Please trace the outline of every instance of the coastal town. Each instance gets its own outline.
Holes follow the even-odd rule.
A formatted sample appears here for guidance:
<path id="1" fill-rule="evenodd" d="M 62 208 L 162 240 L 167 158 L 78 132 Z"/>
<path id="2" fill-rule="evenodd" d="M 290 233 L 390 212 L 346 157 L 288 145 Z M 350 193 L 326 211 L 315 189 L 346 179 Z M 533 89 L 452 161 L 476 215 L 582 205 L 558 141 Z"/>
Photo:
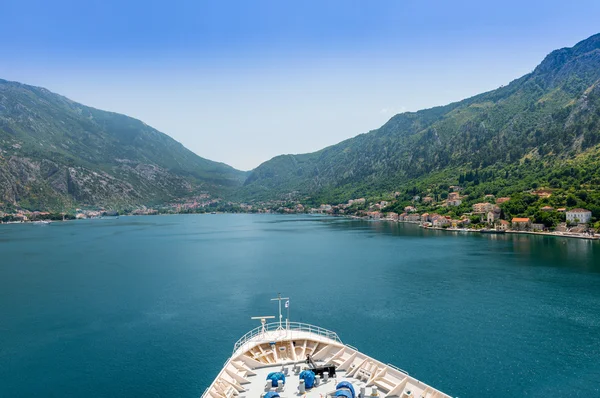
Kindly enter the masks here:
<path id="1" fill-rule="evenodd" d="M 437 202 L 432 196 L 421 197 L 416 194 L 408 205 L 399 207 L 399 202 L 392 200 L 385 200 L 370 202 L 364 198 L 354 199 L 339 205 L 324 204 L 316 208 L 310 208 L 307 212 L 336 215 L 348 215 L 356 218 L 411 223 L 427 228 L 454 231 L 494 233 L 531 233 L 594 239 L 600 238 L 599 223 L 590 210 L 582 208 L 554 207 L 547 205 L 540 207 L 535 217 L 527 217 L 519 216 L 509 217 L 502 207 L 507 207 L 512 197 L 496 197 L 490 193 L 483 196 L 484 201 L 476 202 L 469 206 L 462 203 L 468 198 L 460 195 L 461 187 L 452 185 L 446 199 Z M 548 200 L 552 195 L 552 191 L 540 189 L 529 192 L 526 194 Z M 283 210 L 288 213 L 294 212 L 293 208 Z M 452 211 L 460 206 L 462 211 Z M 396 192 L 393 197 L 399 197 L 400 193 Z"/>
<path id="2" fill-rule="evenodd" d="M 196 213 L 264 213 L 287 214 L 318 214 L 350 217 L 359 219 L 416 224 L 423 228 L 453 231 L 491 233 L 529 233 L 592 239 L 600 239 L 599 223 L 590 210 L 578 207 L 556 207 L 545 205 L 539 208 L 536 216 L 525 217 L 521 216 L 507 217 L 511 197 L 496 197 L 491 194 L 483 195 L 483 200 L 467 205 L 468 196 L 461 194 L 462 188 L 458 186 L 449 186 L 450 191 L 445 198 L 439 198 L 434 195 L 415 195 L 408 201 L 402 200 L 400 192 L 394 192 L 385 200 L 361 198 L 352 199 L 340 204 L 323 204 L 313 207 L 298 202 L 286 200 L 251 203 L 238 203 L 220 200 L 204 194 L 156 207 L 148 207 L 144 206 L 120 212 L 103 208 L 77 209 L 73 212 L 54 213 L 42 211 L 31 211 L 20 209 L 10 213 L 0 211 L 0 223 L 44 222 L 115 217 L 123 215 L 193 214 Z M 546 202 L 554 193 L 550 190 L 541 189 L 525 193 Z"/>

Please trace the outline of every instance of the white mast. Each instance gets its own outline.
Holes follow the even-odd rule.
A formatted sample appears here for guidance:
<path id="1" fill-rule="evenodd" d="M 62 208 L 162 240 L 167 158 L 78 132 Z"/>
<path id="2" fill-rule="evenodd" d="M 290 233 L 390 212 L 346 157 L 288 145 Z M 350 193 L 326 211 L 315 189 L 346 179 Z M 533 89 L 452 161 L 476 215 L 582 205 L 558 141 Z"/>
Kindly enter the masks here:
<path id="1" fill-rule="evenodd" d="M 289 297 L 282 298 L 280 293 L 278 293 L 278 297 L 276 298 L 271 299 L 271 301 L 278 301 L 279 313 L 279 325 L 278 330 L 282 330 L 284 329 L 282 325 L 282 314 L 281 301 L 284 300 L 289 300 Z"/>
<path id="2" fill-rule="evenodd" d="M 286 330 L 287 328 L 289 331 L 290 314 L 289 303 L 289 299 L 288 299 L 285 304 L 285 306 L 287 310 L 286 326 Z"/>

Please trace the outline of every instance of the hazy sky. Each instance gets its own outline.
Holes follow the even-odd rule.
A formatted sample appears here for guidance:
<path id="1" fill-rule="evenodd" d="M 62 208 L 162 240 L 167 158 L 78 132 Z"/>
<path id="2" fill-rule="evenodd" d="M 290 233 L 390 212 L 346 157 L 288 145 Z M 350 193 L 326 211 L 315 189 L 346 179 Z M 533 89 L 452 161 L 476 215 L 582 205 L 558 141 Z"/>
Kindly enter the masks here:
<path id="1" fill-rule="evenodd" d="M 378 127 L 396 113 L 440 105 L 496 88 L 532 70 L 551 50 L 572 45 L 600 31 L 600 1 L 402 1 L 287 1 L 125 1 L 3 0 L 0 9 L 0 78 L 46 87 L 83 104 L 136 117 L 183 143 L 198 155 L 248 171 L 277 154 L 310 152 Z"/>

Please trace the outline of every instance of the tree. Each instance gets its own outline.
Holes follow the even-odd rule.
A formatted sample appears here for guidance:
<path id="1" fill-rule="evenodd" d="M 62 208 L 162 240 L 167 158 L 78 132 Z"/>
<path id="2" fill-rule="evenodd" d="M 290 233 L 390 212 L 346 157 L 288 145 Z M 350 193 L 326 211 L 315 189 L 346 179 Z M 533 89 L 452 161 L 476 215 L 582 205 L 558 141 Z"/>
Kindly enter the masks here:
<path id="1" fill-rule="evenodd" d="M 470 218 L 471 225 L 472 224 L 477 224 L 481 222 L 481 217 L 477 215 L 472 215 Z"/>
<path id="2" fill-rule="evenodd" d="M 587 192 L 585 191 L 578 191 L 576 194 L 581 200 L 585 202 L 587 200 L 588 196 Z"/>

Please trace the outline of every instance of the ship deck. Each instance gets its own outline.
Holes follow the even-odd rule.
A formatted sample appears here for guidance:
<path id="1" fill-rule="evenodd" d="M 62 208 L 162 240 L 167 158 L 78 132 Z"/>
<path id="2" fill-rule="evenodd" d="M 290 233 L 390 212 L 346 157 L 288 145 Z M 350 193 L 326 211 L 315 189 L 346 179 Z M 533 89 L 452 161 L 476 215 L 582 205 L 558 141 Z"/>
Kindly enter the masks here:
<path id="1" fill-rule="evenodd" d="M 338 371 L 335 378 L 320 382 L 318 386 L 306 390 L 305 394 L 300 394 L 298 390 L 299 380 L 299 372 L 292 372 L 293 364 L 283 365 L 284 370 L 287 367 L 289 373 L 286 377 L 286 384 L 281 392 L 277 388 L 267 387 L 266 378 L 269 373 L 281 371 L 283 366 L 278 365 L 259 369 L 256 370 L 256 376 L 249 377 L 250 383 L 246 385 L 247 390 L 244 393 L 240 394 L 240 398 L 251 398 L 260 397 L 269 391 L 277 391 L 281 398 L 289 398 L 301 396 L 308 398 L 318 398 L 335 394 L 337 383 L 345 380 L 351 382 L 354 387 L 357 394 L 359 393 L 361 387 L 366 387 L 365 382 L 347 376 L 345 371 Z M 306 365 L 302 363 L 298 365 Z"/>
<path id="2" fill-rule="evenodd" d="M 282 328 L 280 324 L 274 323 L 250 331 L 235 344 L 233 354 L 215 380 L 203 394 L 202 398 L 262 398 L 269 392 L 276 392 L 280 398 L 291 398 L 301 396 L 308 398 L 329 398 L 334 396 L 337 384 L 343 380 L 352 384 L 357 398 L 391 397 L 408 398 L 449 398 L 451 397 L 416 379 L 401 369 L 391 364 L 385 364 L 359 351 L 354 347 L 342 343 L 336 333 L 311 325 L 291 323 Z M 314 387 L 301 392 L 300 371 L 325 366 L 335 366 L 335 377 L 329 377 L 325 375 L 316 377 Z M 273 387 L 267 380 L 267 375 L 273 372 L 281 372 L 285 374 L 285 384 L 280 387 Z M 306 362 L 307 354 L 313 363 Z"/>

